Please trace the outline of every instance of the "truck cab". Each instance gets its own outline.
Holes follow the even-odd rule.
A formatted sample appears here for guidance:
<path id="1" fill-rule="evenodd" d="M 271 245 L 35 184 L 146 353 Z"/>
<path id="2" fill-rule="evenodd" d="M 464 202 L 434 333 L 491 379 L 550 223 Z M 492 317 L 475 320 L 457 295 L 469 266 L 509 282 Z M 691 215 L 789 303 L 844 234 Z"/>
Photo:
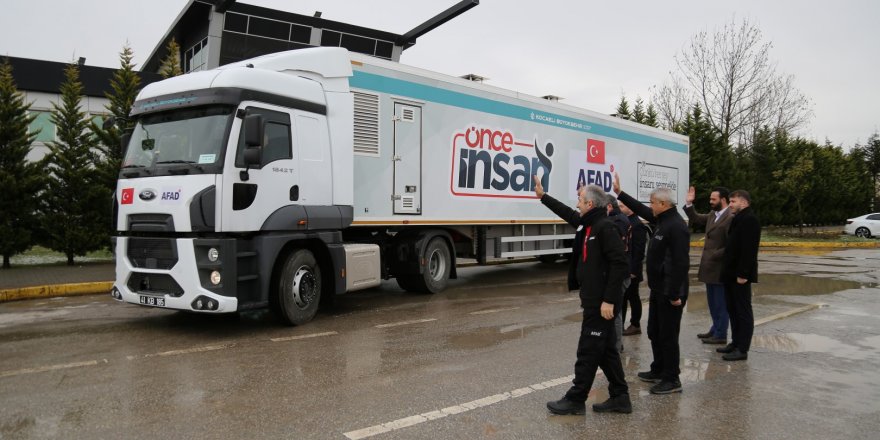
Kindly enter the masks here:
<path id="1" fill-rule="evenodd" d="M 111 295 L 128 303 L 210 313 L 231 312 L 269 306 L 275 308 L 289 323 L 298 324 L 312 319 L 323 291 L 337 294 L 346 291 L 345 254 L 341 231 L 352 223 L 351 118 L 352 104 L 347 81 L 352 72 L 346 51 L 340 49 L 305 50 L 298 65 L 306 70 L 284 70 L 272 65 L 278 61 L 271 55 L 209 71 L 189 74 L 149 85 L 139 94 L 131 115 L 137 121 L 128 139 L 117 186 L 116 282 Z M 358 284 L 364 288 L 379 284 L 377 262 L 367 282 Z M 280 284 L 290 292 L 274 295 Z M 351 249 L 364 250 L 362 245 L 350 245 Z"/>

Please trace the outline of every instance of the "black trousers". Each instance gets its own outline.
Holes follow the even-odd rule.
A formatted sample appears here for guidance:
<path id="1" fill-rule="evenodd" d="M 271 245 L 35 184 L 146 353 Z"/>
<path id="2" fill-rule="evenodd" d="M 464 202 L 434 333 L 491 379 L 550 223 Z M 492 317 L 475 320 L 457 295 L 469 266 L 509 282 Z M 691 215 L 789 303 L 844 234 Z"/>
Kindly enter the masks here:
<path id="1" fill-rule="evenodd" d="M 566 394 L 567 399 L 580 402 L 586 401 L 598 368 L 601 368 L 609 383 L 609 395 L 612 397 L 628 393 L 628 388 L 623 370 L 619 352 L 616 347 L 617 336 L 614 327 L 614 320 L 605 320 L 600 313 L 600 308 L 584 308 L 582 326 L 578 345 L 573 384 Z"/>
<path id="2" fill-rule="evenodd" d="M 654 358 L 650 368 L 651 372 L 660 374 L 662 380 L 673 381 L 679 380 L 680 370 L 680 359 L 679 336 L 682 313 L 687 297 L 682 298 L 682 306 L 673 306 L 665 295 L 652 291 L 649 298 L 649 305 L 647 333 L 650 340 Z"/>
<path id="3" fill-rule="evenodd" d="M 642 304 L 639 295 L 639 284 L 635 279 L 631 279 L 631 283 L 624 292 L 624 296 L 621 308 L 621 316 L 625 324 L 626 317 L 627 305 L 631 306 L 631 317 L 630 322 L 633 327 L 640 327 L 640 322 L 642 315 Z"/>
<path id="4" fill-rule="evenodd" d="M 742 284 L 725 282 L 725 296 L 730 322 L 732 337 L 732 344 L 742 352 L 746 353 L 749 351 L 754 330 L 754 318 L 752 306 L 752 298 L 751 283 Z"/>

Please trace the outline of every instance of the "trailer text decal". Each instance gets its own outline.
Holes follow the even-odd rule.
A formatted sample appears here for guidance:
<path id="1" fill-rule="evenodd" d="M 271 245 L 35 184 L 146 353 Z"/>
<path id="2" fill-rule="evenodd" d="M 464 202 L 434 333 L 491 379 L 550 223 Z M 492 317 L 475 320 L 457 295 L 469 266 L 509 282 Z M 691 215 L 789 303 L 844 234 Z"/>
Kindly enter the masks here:
<path id="1" fill-rule="evenodd" d="M 542 148 L 536 138 L 533 142 L 518 141 L 510 131 L 502 129 L 484 128 L 473 125 L 465 129 L 454 133 L 452 137 L 452 161 L 450 181 L 451 193 L 457 196 L 515 198 L 535 199 L 532 175 L 540 175 L 544 191 L 550 191 L 550 181 L 549 177 L 552 166 L 551 157 L 554 151 L 553 142 L 546 142 Z"/>

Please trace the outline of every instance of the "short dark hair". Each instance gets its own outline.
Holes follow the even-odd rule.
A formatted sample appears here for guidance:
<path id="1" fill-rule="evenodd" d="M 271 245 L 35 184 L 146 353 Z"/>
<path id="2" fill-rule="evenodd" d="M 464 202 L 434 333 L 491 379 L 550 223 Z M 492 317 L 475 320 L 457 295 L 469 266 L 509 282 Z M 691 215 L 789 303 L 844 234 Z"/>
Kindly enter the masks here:
<path id="1" fill-rule="evenodd" d="M 739 198 L 743 199 L 750 204 L 751 204 L 751 200 L 750 195 L 746 190 L 736 190 L 730 193 L 730 198 Z"/>
<path id="2" fill-rule="evenodd" d="M 712 192 L 717 192 L 719 193 L 719 197 L 723 199 L 727 202 L 729 203 L 730 192 L 728 188 L 721 186 L 717 186 L 712 189 Z"/>

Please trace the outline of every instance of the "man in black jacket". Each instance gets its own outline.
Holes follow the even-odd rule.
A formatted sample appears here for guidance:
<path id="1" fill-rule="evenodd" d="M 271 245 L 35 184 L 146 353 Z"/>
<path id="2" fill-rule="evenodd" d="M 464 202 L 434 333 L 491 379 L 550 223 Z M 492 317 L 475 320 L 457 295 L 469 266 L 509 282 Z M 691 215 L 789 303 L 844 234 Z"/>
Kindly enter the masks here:
<path id="1" fill-rule="evenodd" d="M 600 187 L 593 185 L 582 188 L 579 193 L 576 211 L 544 193 L 540 180 L 535 175 L 535 192 L 543 204 L 564 220 L 577 229 L 574 240 L 569 271 L 568 284 L 570 290 L 579 289 L 583 316 L 582 326 L 578 344 L 573 385 L 561 400 L 546 403 L 548 408 L 553 414 L 584 414 L 585 403 L 594 380 L 597 368 L 601 368 L 609 383 L 609 400 L 592 406 L 595 412 L 612 412 L 631 413 L 632 409 L 619 352 L 616 347 L 616 337 L 613 325 L 616 311 L 622 296 L 622 286 L 628 270 L 623 244 L 613 224 L 608 220 L 605 207 L 606 195 Z"/>
<path id="2" fill-rule="evenodd" d="M 643 263 L 645 256 L 645 250 L 649 233 L 648 227 L 643 224 L 641 219 L 636 215 L 625 205 L 620 205 L 621 212 L 628 218 L 631 225 L 630 234 L 630 284 L 625 292 L 621 310 L 621 316 L 625 323 L 627 306 L 631 307 L 630 325 L 622 332 L 623 336 L 642 334 L 640 323 L 642 312 L 642 304 L 639 295 L 639 285 L 643 279 Z"/>
<path id="3" fill-rule="evenodd" d="M 723 354 L 722 359 L 729 361 L 745 360 L 747 359 L 754 328 L 754 319 L 751 301 L 751 283 L 757 282 L 758 268 L 757 257 L 761 232 L 760 223 L 750 207 L 750 194 L 744 190 L 737 190 L 730 193 L 729 207 L 734 216 L 730 223 L 721 274 L 721 279 L 725 286 L 725 295 L 732 333 L 732 342 L 725 347 L 716 350 Z"/>
<path id="4" fill-rule="evenodd" d="M 649 371 L 637 373 L 640 380 L 656 384 L 649 391 L 654 394 L 666 394 L 682 391 L 679 376 L 680 351 L 678 339 L 683 308 L 687 300 L 688 288 L 687 279 L 690 262 L 689 257 L 690 233 L 682 217 L 677 214 L 672 191 L 667 188 L 656 188 L 650 195 L 651 208 L 647 207 L 621 190 L 619 176 L 615 172 L 613 182 L 613 191 L 618 194 L 618 200 L 639 216 L 656 225 L 655 232 L 648 245 L 646 260 L 646 270 L 650 293 L 649 302 L 648 333 L 654 357 Z"/>

